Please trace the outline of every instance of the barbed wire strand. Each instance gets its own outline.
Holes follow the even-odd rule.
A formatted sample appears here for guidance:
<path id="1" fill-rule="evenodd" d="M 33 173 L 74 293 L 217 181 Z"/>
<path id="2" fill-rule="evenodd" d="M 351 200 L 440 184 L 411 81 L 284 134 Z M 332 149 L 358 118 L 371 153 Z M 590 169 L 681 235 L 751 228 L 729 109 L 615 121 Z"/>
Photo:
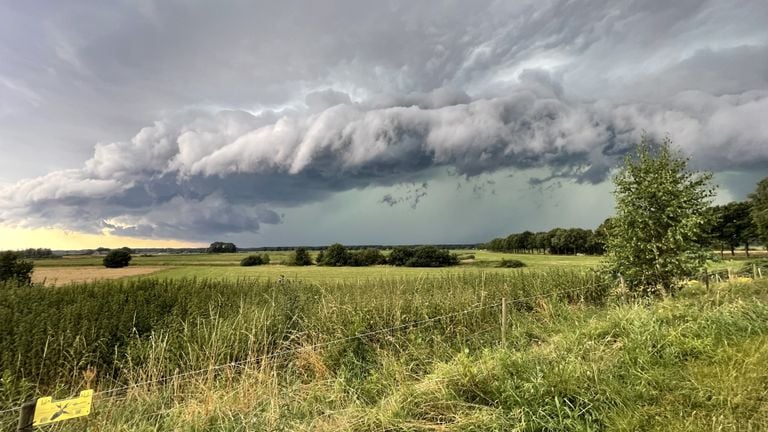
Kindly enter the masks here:
<path id="1" fill-rule="evenodd" d="M 246 364 L 270 359 L 306 350 L 314 349 L 330 345 L 389 332 L 406 328 L 414 328 L 429 323 L 481 310 L 500 307 L 502 303 L 498 302 L 492 304 L 480 306 L 460 311 L 410 322 L 386 328 L 374 330 L 346 337 L 296 348 L 287 349 L 264 355 L 238 361 L 221 364 L 202 369 L 171 375 L 161 378 L 141 382 L 93 393 L 94 396 L 110 395 L 114 393 L 127 392 L 132 389 L 148 385 L 158 384 L 177 379 L 190 377 L 230 367 L 241 367 Z M 565 290 L 561 290 L 508 300 L 507 304 L 515 303 L 576 291 L 581 291 L 603 284 L 599 282 L 594 284 Z M 21 410 L 20 406 L 0 410 L 0 414 Z M 99 397 L 100 401 L 107 401 L 121 396 L 115 396 Z"/>

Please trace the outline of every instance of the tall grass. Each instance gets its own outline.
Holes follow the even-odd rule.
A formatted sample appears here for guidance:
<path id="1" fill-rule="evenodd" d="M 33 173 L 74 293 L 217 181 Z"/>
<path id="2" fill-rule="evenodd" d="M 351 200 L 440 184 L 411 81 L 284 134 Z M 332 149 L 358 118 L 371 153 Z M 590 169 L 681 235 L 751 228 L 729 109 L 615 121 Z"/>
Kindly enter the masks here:
<path id="1" fill-rule="evenodd" d="M 523 272 L 508 275 L 472 273 L 433 278 L 342 282 L 328 284 L 228 282 L 200 280 L 139 282 L 131 281 L 79 286 L 84 291 L 127 293 L 140 288 L 146 301 L 177 299 L 181 307 L 158 309 L 166 314 L 141 331 L 131 330 L 99 369 L 98 391 L 133 384 L 137 386 L 97 398 L 93 412 L 88 418 L 64 422 L 53 430 L 197 430 L 234 431 L 289 430 L 387 430 L 391 431 L 444 430 L 757 430 L 768 421 L 768 375 L 764 367 L 768 358 L 768 284 L 721 284 L 708 292 L 696 284 L 682 291 L 677 298 L 651 302 L 605 299 L 607 286 L 589 272 L 564 271 L 547 273 Z M 36 394 L 51 390 L 61 396 L 75 392 L 84 385 L 82 372 L 88 362 L 65 356 L 44 361 L 60 374 L 38 384 L 33 374 L 22 376 Z M 506 347 L 499 342 L 499 308 L 476 308 L 495 304 L 502 296 L 511 299 Z M 359 333 L 404 325 L 400 329 L 359 338 L 348 338 Z M 409 322 L 449 314 L 456 314 L 411 328 Z M 24 388 L 3 383 L 4 392 L 18 397 Z M 249 359 L 259 360 L 213 369 L 208 367 Z M 122 303 L 128 316 L 138 303 Z M 203 373 L 174 377 L 201 368 Z M 20 383 L 16 370 L 10 381 Z M 62 290 L 64 297 L 79 292 Z"/>
<path id="2" fill-rule="evenodd" d="M 588 272 L 557 271 L 545 273 L 488 274 L 477 272 L 446 275 L 440 277 L 375 279 L 317 284 L 289 280 L 284 283 L 246 279 L 235 280 L 187 279 L 176 280 L 147 278 L 122 281 L 106 281 L 53 288 L 0 288 L 0 347 L 0 365 L 8 377 L 0 390 L 4 402 L 17 402 L 34 394 L 71 392 L 79 384 L 83 370 L 93 366 L 98 370 L 101 387 L 117 386 L 131 378 L 150 379 L 213 364 L 233 362 L 312 342 L 325 341 L 497 302 L 504 296 L 511 298 L 523 297 L 570 288 L 589 287 L 561 294 L 567 299 L 575 300 L 581 296 L 598 300 L 601 296 L 596 277 Z M 468 330 L 497 318 L 494 311 L 483 311 L 432 324 L 436 331 L 460 345 Z M 515 303 L 518 308 L 530 308 L 533 300 Z M 356 345 L 358 340 L 341 347 L 340 352 Z"/>

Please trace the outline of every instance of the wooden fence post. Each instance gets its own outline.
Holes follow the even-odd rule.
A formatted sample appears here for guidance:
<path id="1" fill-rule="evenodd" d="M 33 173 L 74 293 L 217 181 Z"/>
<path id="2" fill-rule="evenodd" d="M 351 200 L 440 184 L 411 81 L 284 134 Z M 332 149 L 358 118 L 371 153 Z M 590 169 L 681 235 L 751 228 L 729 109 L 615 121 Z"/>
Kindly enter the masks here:
<path id="1" fill-rule="evenodd" d="M 758 278 L 757 267 L 757 266 L 754 262 L 752 266 L 753 268 L 753 279 L 757 279 Z"/>
<path id="2" fill-rule="evenodd" d="M 506 297 L 503 296 L 501 306 L 501 337 L 502 347 L 506 347 L 506 338 L 507 306 Z"/>
<path id="3" fill-rule="evenodd" d="M 17 428 L 17 432 L 33 432 L 33 426 L 34 416 L 37 399 L 33 399 L 22 404 L 20 412 L 18 425 Z"/>
<path id="4" fill-rule="evenodd" d="M 710 291 L 710 284 L 708 271 L 705 268 L 704 277 L 705 285 L 708 292 Z"/>

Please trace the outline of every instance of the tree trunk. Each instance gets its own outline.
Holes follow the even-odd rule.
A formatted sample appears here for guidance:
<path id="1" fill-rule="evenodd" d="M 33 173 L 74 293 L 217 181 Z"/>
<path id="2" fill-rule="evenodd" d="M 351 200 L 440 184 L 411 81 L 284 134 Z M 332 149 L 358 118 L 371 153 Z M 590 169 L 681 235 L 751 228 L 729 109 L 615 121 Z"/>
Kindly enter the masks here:
<path id="1" fill-rule="evenodd" d="M 746 257 L 749 258 L 749 241 L 745 242 L 745 249 Z"/>

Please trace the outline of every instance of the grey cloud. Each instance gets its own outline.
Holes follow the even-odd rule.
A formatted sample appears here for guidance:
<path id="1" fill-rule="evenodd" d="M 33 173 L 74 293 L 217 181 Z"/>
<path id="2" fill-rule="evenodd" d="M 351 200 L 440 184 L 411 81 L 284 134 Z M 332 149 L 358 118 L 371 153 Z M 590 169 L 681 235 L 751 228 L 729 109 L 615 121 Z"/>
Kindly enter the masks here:
<path id="1" fill-rule="evenodd" d="M 195 118 L 184 123 L 160 122 L 141 130 L 131 141 L 97 145 L 93 157 L 79 170 L 62 171 L 20 182 L 2 191 L 3 219 L 20 219 L 34 225 L 53 221 L 90 231 L 106 225 L 117 234 L 201 239 L 209 234 L 258 231 L 260 224 L 280 223 L 281 219 L 273 209 L 320 200 L 336 192 L 369 186 L 406 184 L 434 167 L 449 167 L 455 175 L 471 177 L 505 168 L 550 167 L 551 177 L 531 180 L 532 185 L 563 177 L 590 183 L 602 182 L 615 162 L 644 131 L 656 137 L 673 130 L 675 142 L 709 169 L 722 170 L 768 164 L 768 130 L 755 122 L 768 108 L 768 92 L 748 92 L 741 95 L 715 96 L 699 92 L 681 93 L 666 104 L 642 104 L 580 103 L 551 97 L 557 94 L 537 88 L 539 82 L 548 83 L 545 88 L 558 88 L 543 73 L 530 72 L 537 79 L 531 89 L 519 88 L 508 96 L 424 109 L 417 105 L 366 109 L 366 103 L 339 103 L 319 112 L 290 111 L 278 118 L 230 111 Z M 390 205 L 406 202 L 414 208 L 427 190 L 426 184 L 406 190 L 402 196 L 385 195 L 381 202 Z"/>
<path id="2" fill-rule="evenodd" d="M 103 5 L 86 2 L 51 3 L 19 2 L 0 5 L 0 150 L 15 157 L 0 160 L 0 173 L 16 183 L 0 190 L 0 220 L 37 226 L 56 224 L 89 232 L 107 228 L 127 235 L 202 238 L 209 234 L 251 232 L 283 220 L 274 210 L 326 199 L 334 193 L 374 186 L 419 184 L 430 170 L 447 167 L 456 176 L 473 177 L 507 168 L 547 167 L 552 174 L 531 180 L 531 185 L 564 178 L 582 183 L 601 183 L 643 129 L 658 139 L 668 132 L 699 168 L 718 170 L 764 169 L 768 164 L 768 130 L 763 118 L 768 110 L 768 3 L 758 0 L 660 1 L 592 1 L 446 2 L 250 2 L 185 4 L 144 0 Z M 389 194 L 381 203 L 418 202 L 418 194 Z"/>

